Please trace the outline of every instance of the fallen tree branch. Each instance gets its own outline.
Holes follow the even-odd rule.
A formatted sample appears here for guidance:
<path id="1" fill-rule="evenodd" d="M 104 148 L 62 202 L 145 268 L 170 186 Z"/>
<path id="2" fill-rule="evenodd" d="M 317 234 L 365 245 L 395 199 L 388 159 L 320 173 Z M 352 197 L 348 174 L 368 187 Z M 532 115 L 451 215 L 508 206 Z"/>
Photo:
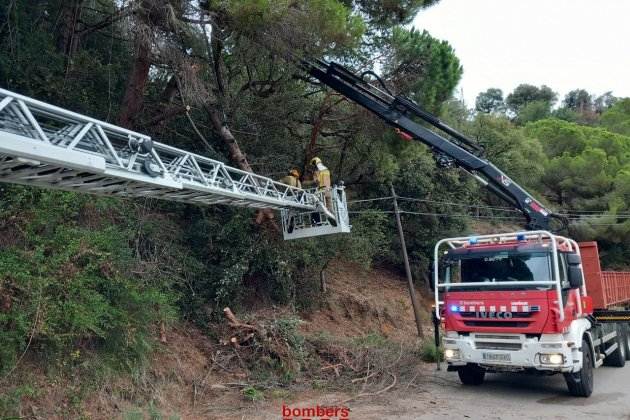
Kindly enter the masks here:
<path id="1" fill-rule="evenodd" d="M 249 329 L 260 333 L 258 327 L 248 324 L 242 322 L 236 318 L 236 317 L 229 307 L 225 307 L 223 311 L 225 316 L 228 320 L 228 324 L 230 327 L 237 328 Z"/>
<path id="2" fill-rule="evenodd" d="M 392 378 L 393 379 L 391 384 L 384 388 L 376 392 L 370 393 L 361 393 L 355 396 L 342 401 L 338 403 L 339 405 L 344 404 L 350 401 L 354 400 L 358 398 L 370 396 L 376 396 L 386 392 L 394 387 L 397 383 L 397 378 L 395 374 L 389 373 L 389 374 Z"/>
<path id="3" fill-rule="evenodd" d="M 354 383 L 362 381 L 366 381 L 377 374 L 377 372 L 371 372 L 373 373 L 366 375 L 368 376 L 353 379 L 351 382 Z"/>
<path id="4" fill-rule="evenodd" d="M 406 386 L 405 389 L 408 389 L 411 384 L 412 386 L 412 384 L 418 376 L 420 374 L 420 370 L 419 369 L 416 373 Z"/>
<path id="5" fill-rule="evenodd" d="M 321 368 L 321 371 L 332 369 L 334 370 L 336 376 L 339 377 L 340 373 L 339 372 L 339 368 L 345 366 L 341 363 L 340 363 L 332 365 L 332 364 Z"/>

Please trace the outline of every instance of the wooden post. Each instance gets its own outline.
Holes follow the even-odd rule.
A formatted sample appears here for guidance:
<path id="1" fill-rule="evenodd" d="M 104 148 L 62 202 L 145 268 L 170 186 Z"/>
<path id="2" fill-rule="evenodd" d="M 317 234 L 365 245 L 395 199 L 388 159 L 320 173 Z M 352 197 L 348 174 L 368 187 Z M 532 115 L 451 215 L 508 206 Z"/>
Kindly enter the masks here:
<path id="1" fill-rule="evenodd" d="M 422 328 L 419 307 L 416 297 L 414 285 L 409 262 L 403 230 L 400 217 L 400 212 L 398 207 L 397 198 L 393 185 L 394 184 L 390 184 L 391 193 L 393 198 L 394 210 L 401 245 L 404 263 L 408 285 L 410 297 L 414 313 L 418 336 L 424 339 L 424 334 Z"/>

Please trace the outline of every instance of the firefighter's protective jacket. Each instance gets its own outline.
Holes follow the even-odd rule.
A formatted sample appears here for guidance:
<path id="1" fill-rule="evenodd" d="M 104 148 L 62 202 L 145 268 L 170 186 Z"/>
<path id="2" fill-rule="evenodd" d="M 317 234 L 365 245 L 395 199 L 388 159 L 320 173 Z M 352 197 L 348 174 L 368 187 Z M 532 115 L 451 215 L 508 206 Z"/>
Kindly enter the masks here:
<path id="1" fill-rule="evenodd" d="M 331 177 L 330 170 L 320 162 L 316 164 L 317 169 L 314 173 L 314 178 L 318 188 L 322 189 L 331 187 Z"/>
<path id="2" fill-rule="evenodd" d="M 286 175 L 285 177 L 281 178 L 279 182 L 294 187 L 301 188 L 302 186 L 300 180 L 296 177 L 292 175 Z"/>

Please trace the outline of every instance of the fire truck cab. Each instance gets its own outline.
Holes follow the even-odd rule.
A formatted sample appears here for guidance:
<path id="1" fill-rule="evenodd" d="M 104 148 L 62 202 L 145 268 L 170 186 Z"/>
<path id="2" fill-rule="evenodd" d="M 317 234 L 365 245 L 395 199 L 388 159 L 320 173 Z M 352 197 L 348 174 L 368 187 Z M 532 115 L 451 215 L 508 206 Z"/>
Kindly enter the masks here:
<path id="1" fill-rule="evenodd" d="M 589 396 L 593 388 L 593 369 L 603 364 L 605 360 L 615 366 L 624 366 L 628 350 L 625 323 L 601 323 L 594 317 L 592 300 L 587 294 L 579 246 L 576 241 L 544 231 L 500 234 L 443 239 L 436 244 L 434 260 L 435 302 L 435 315 L 444 328 L 443 347 L 449 371 L 457 371 L 462 382 L 468 385 L 482 384 L 486 372 L 525 372 L 543 374 L 564 373 L 571 395 Z"/>

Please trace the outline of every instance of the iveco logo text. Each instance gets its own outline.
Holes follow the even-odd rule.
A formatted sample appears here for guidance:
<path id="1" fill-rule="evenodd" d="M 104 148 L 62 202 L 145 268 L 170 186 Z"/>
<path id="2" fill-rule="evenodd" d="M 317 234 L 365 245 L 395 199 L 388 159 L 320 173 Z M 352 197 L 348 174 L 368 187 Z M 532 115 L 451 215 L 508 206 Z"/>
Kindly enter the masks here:
<path id="1" fill-rule="evenodd" d="M 511 319 L 513 316 L 512 312 L 487 312 L 477 311 L 476 313 L 475 311 L 475 316 L 479 318 L 488 318 L 507 319 Z"/>

